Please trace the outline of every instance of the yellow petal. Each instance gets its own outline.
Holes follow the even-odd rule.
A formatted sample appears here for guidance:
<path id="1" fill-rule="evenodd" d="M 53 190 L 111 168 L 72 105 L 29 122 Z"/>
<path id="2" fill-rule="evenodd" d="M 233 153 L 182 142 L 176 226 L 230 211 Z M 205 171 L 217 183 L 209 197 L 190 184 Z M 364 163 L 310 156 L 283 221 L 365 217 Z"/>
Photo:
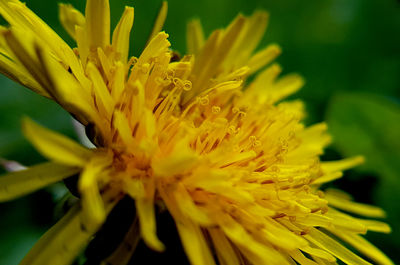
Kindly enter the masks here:
<path id="1" fill-rule="evenodd" d="M 41 66 L 37 56 L 35 37 L 29 32 L 23 31 L 17 28 L 12 28 L 2 33 L 8 45 L 19 61 L 40 85 L 40 86 L 44 88 L 49 95 L 51 95 L 49 89 L 51 86 L 49 81 L 46 75 Z"/>
<path id="2" fill-rule="evenodd" d="M 263 237 L 263 239 L 267 240 L 273 245 L 279 248 L 290 251 L 290 250 L 294 250 L 307 245 L 307 241 L 301 237 L 290 231 L 285 227 L 280 226 L 279 224 L 272 219 L 266 217 L 266 222 L 264 222 L 265 228 L 259 230 L 259 235 Z"/>
<path id="3" fill-rule="evenodd" d="M 154 204 L 152 199 L 147 198 L 145 199 L 136 199 L 136 207 L 139 219 L 141 234 L 146 244 L 151 248 L 158 251 L 162 251 L 166 248 L 162 243 L 157 237 L 156 232 L 156 224 L 154 208 Z"/>
<path id="4" fill-rule="evenodd" d="M 14 54 L 12 50 L 9 46 L 6 39 L 7 31 L 10 31 L 5 27 L 0 26 L 0 72 L 9 78 L 15 81 L 37 93 L 48 98 L 52 98 L 43 87 L 42 87 L 19 61 Z"/>
<path id="5" fill-rule="evenodd" d="M 189 220 L 181 221 L 183 220 L 176 220 L 176 224 L 183 246 L 188 257 L 192 265 L 211 265 L 215 264 L 214 259 L 208 246 L 206 242 L 203 234 L 199 226 Z"/>
<path id="6" fill-rule="evenodd" d="M 234 164 L 239 163 L 250 160 L 256 157 L 256 155 L 257 155 L 255 151 L 251 150 L 252 151 L 248 151 L 239 153 L 231 153 L 229 157 L 222 157 L 220 158 L 221 160 L 217 162 L 216 162 L 215 166 L 217 166 L 221 168 L 224 167 L 230 166 Z"/>
<path id="7" fill-rule="evenodd" d="M 88 0 L 86 3 L 86 7 L 85 11 L 87 32 L 89 41 L 89 47 L 97 49 L 98 47 L 103 48 L 110 44 L 110 13 L 109 0 Z"/>
<path id="8" fill-rule="evenodd" d="M 45 97 L 51 98 L 47 91 L 40 85 L 24 67 L 16 62 L 12 61 L 9 57 L 7 57 L 0 53 L 0 72 L 4 75 L 13 80 L 30 89 L 36 93 Z"/>
<path id="9" fill-rule="evenodd" d="M 105 168 L 109 167 L 113 161 L 113 157 L 112 153 L 96 153 L 87 164 L 84 169 L 79 179 L 78 186 L 80 192 L 82 196 L 83 221 L 89 230 L 94 228 L 103 223 L 106 217 L 106 214 L 103 201 L 101 197 L 98 184 L 103 176 Z"/>
<path id="10" fill-rule="evenodd" d="M 26 36 L 35 36 L 39 42 L 38 46 L 44 48 L 56 58 L 71 68 L 71 70 L 80 82 L 84 83 L 85 79 L 82 67 L 74 53 L 67 43 L 33 12 L 24 4 L 16 0 L 11 0 L 7 1 L 0 1 L 0 13 L 9 23 L 13 27 L 17 28 L 24 32 L 22 40 L 25 40 Z"/>
<path id="11" fill-rule="evenodd" d="M 143 116 L 144 129 L 143 130 L 143 135 L 145 135 L 149 141 L 153 141 L 153 138 L 157 131 L 156 130 L 156 121 L 154 115 L 152 111 L 148 109 L 144 109 Z"/>
<path id="12" fill-rule="evenodd" d="M 129 122 L 124 113 L 119 111 L 115 111 L 114 114 L 113 118 L 114 126 L 118 132 L 122 140 L 126 146 L 127 147 L 133 146 L 135 144 L 135 140 L 133 136 L 132 135 L 132 130 L 131 130 Z"/>
<path id="13" fill-rule="evenodd" d="M 246 58 L 256 49 L 262 38 L 265 32 L 268 25 L 269 16 L 268 12 L 257 10 L 249 17 L 247 25 L 246 34 L 244 34 L 242 42 L 240 46 L 243 51 L 241 51 L 247 55 L 243 57 Z"/>
<path id="14" fill-rule="evenodd" d="M 277 265 L 286 263 L 282 256 L 276 251 L 272 247 L 264 245 L 255 240 L 241 225 L 229 217 L 230 220 L 226 223 L 221 223 L 220 225 L 225 234 L 233 243 L 237 245 L 246 257 L 254 264 L 275 264 Z"/>
<path id="15" fill-rule="evenodd" d="M 330 218 L 324 215 L 320 214 L 313 213 L 308 215 L 304 217 L 296 217 L 296 222 L 299 224 L 307 226 L 329 227 L 332 226 L 332 218 Z"/>
<path id="16" fill-rule="evenodd" d="M 333 173 L 327 174 L 317 178 L 317 179 L 312 182 L 314 184 L 321 184 L 333 181 L 334 180 L 341 178 L 343 175 L 343 173 L 341 172 L 335 172 Z"/>
<path id="17" fill-rule="evenodd" d="M 336 171 L 341 171 L 349 169 L 364 163 L 365 159 L 361 156 L 355 156 L 357 157 L 353 157 L 340 160 L 336 161 L 322 162 L 321 164 L 321 168 L 324 172 L 328 173 Z"/>
<path id="18" fill-rule="evenodd" d="M 98 104 L 103 115 L 103 117 L 107 118 L 109 120 L 111 119 L 111 115 L 114 110 L 115 103 L 99 71 L 95 65 L 93 63 L 89 62 L 87 65 L 87 71 L 90 78 L 93 83 L 93 90 L 97 100 L 98 100 Z"/>
<path id="19" fill-rule="evenodd" d="M 92 183 L 94 184 L 82 190 L 82 187 L 80 191 L 82 195 L 82 205 L 83 213 L 82 222 L 84 222 L 86 227 L 90 230 L 94 230 L 94 228 L 101 224 L 105 221 L 106 215 L 103 202 L 100 194 L 98 184 L 96 183 Z M 88 169 L 87 171 L 83 171 L 81 178 L 86 178 L 90 174 Z"/>
<path id="20" fill-rule="evenodd" d="M 265 89 L 269 88 L 278 76 L 282 71 L 282 68 L 277 64 L 273 64 L 258 74 L 255 79 L 253 83 L 251 83 L 250 88 L 254 87 L 256 90 L 260 91 L 260 96 L 262 96 L 262 94 L 265 94 L 265 97 L 268 96 L 264 91 Z"/>
<path id="21" fill-rule="evenodd" d="M 168 52 L 168 48 L 169 48 L 171 44 L 168 40 L 169 35 L 167 33 L 163 32 L 158 32 L 155 36 L 146 47 L 139 58 L 138 64 L 139 62 L 142 63 L 148 62 L 150 58 L 159 56 L 163 53 Z"/>
<path id="22" fill-rule="evenodd" d="M 275 102 L 285 98 L 286 97 L 294 93 L 300 89 L 304 84 L 304 79 L 300 76 L 296 74 L 290 74 L 283 77 L 276 82 L 273 86 L 271 90 L 266 93 L 270 93 L 273 102 Z"/>
<path id="23" fill-rule="evenodd" d="M 138 141 L 138 145 L 139 149 L 146 153 L 147 155 L 152 156 L 157 149 L 157 144 L 155 143 L 156 125 L 156 120 L 152 111 L 144 107 L 142 115 L 142 119 L 140 122 L 136 132 L 136 138 Z"/>
<path id="24" fill-rule="evenodd" d="M 220 261 L 220 263 L 228 265 L 238 265 L 242 264 L 239 259 L 237 254 L 228 240 L 222 231 L 218 228 L 212 228 L 208 230 L 214 246 L 215 246 L 216 249 L 216 253 Z"/>
<path id="25" fill-rule="evenodd" d="M 313 158 L 323 153 L 323 148 L 331 142 L 331 137 L 326 132 L 328 126 L 324 123 L 318 123 L 320 124 L 315 124 L 309 127 L 302 131 L 297 134 L 303 141 L 302 145 L 288 153 L 286 157 L 286 161 L 296 161 L 303 160 L 307 158 Z"/>
<path id="26" fill-rule="evenodd" d="M 305 247 L 301 247 L 300 250 L 307 253 L 312 255 L 323 259 L 329 262 L 335 262 L 336 260 L 336 258 L 327 252 L 321 249 L 315 248 L 308 246 L 303 246 Z"/>
<path id="27" fill-rule="evenodd" d="M 145 92 L 143 84 L 138 80 L 137 81 L 133 83 L 129 83 L 127 87 L 127 91 L 129 88 L 129 92 L 128 92 L 131 96 L 131 113 L 130 122 L 132 125 L 136 124 L 141 121 L 143 114 L 143 113 L 145 106 Z"/>
<path id="28" fill-rule="evenodd" d="M 335 209 L 330 208 L 328 212 L 324 214 L 327 216 L 325 217 L 331 218 L 332 222 L 332 223 L 335 227 L 342 228 L 346 229 L 348 231 L 365 234 L 367 231 L 367 227 L 356 219 L 348 215 L 335 210 Z"/>
<path id="29" fill-rule="evenodd" d="M 58 46 L 58 50 L 62 45 L 63 47 L 67 46 L 65 42 L 44 22 L 33 12 L 24 4 L 19 1 L 15 0 L 11 0 L 7 1 L 0 1 L 0 10 L 1 14 L 9 23 L 12 27 L 16 27 L 30 34 L 35 35 L 50 43 L 46 43 L 52 47 Z M 54 49 L 54 52 L 61 52 Z"/>
<path id="30" fill-rule="evenodd" d="M 74 8 L 71 4 L 66 4 L 60 3 L 59 6 L 59 16 L 61 23 L 64 28 L 73 39 L 77 38 L 76 37 L 75 30 L 76 26 L 81 26 L 82 28 L 85 24 L 85 18 L 83 14 L 78 10 Z"/>
<path id="31" fill-rule="evenodd" d="M 325 198 L 329 203 L 329 205 L 342 210 L 357 214 L 368 217 L 385 217 L 385 212 L 380 208 L 375 206 L 369 205 L 364 204 L 351 201 L 334 195 L 328 191 L 325 194 Z"/>
<path id="32" fill-rule="evenodd" d="M 167 16 L 168 8 L 168 3 L 165 1 L 163 1 L 159 11 L 156 19 L 151 33 L 149 37 L 148 42 L 149 42 L 161 31 L 164 24 L 165 20 Z"/>
<path id="33" fill-rule="evenodd" d="M 186 140 L 182 140 L 177 143 L 172 152 L 168 155 L 164 157 L 158 158 L 153 159 L 152 163 L 152 167 L 156 175 L 166 177 L 172 176 L 179 173 L 183 173 L 195 165 L 198 160 L 198 156 L 190 148 Z"/>
<path id="34" fill-rule="evenodd" d="M 335 256 L 347 264 L 352 265 L 371 265 L 371 264 L 358 256 L 343 246 L 341 244 L 324 233 L 313 227 L 308 234 L 303 236 L 308 240 L 315 245 L 320 248 Z"/>
<path id="35" fill-rule="evenodd" d="M 112 71 L 113 71 L 112 66 L 113 63 L 111 59 L 108 57 L 107 56 L 102 48 L 98 47 L 97 50 L 97 55 L 99 60 L 104 74 L 105 80 L 106 82 L 111 79 Z M 100 70 L 101 72 L 101 69 Z"/>
<path id="36" fill-rule="evenodd" d="M 344 230 L 340 230 L 330 229 L 331 232 L 351 245 L 368 257 L 375 261 L 379 264 L 386 265 L 393 265 L 394 263 L 381 251 L 372 244 L 365 239 L 359 235 L 352 233 L 348 233 L 348 232 Z"/>
<path id="37" fill-rule="evenodd" d="M 338 265 L 338 263 L 336 262 L 329 262 L 325 260 L 320 258 L 320 257 L 313 255 L 310 256 L 314 259 L 312 260 L 314 260 L 320 265 Z M 297 264 L 298 263 L 294 264 L 297 265 Z"/>
<path id="38" fill-rule="evenodd" d="M 301 265 L 318 265 L 317 263 L 312 260 L 311 260 L 306 257 L 298 250 L 294 250 L 290 252 L 289 251 L 289 255 L 296 261 Z"/>
<path id="39" fill-rule="evenodd" d="M 246 65 L 248 61 L 250 56 L 253 52 L 259 43 L 265 32 L 268 23 L 269 15 L 264 11 L 256 11 L 251 16 L 246 18 L 246 22 L 242 31 L 237 41 L 233 43 L 233 47 L 229 55 L 225 60 L 224 65 L 227 69 L 234 69 Z"/>
<path id="40" fill-rule="evenodd" d="M 262 50 L 253 55 L 250 59 L 248 63 L 248 65 L 250 68 L 250 74 L 256 72 L 263 67 L 273 61 L 276 57 L 280 55 L 281 51 L 281 49 L 278 45 L 274 44 L 271 44 Z"/>
<path id="41" fill-rule="evenodd" d="M 157 182 L 157 190 L 165 203 L 168 210 L 174 218 L 183 246 L 191 264 L 201 265 L 210 264 L 215 264 L 215 263 L 200 227 L 200 226 L 193 222 L 190 217 L 186 217 L 181 211 L 175 196 L 174 195 L 175 189 L 169 189 L 164 187 L 161 182 Z"/>
<path id="42" fill-rule="evenodd" d="M 204 45 L 199 54 L 196 58 L 195 63 L 193 67 L 191 80 L 194 85 L 191 90 L 185 92 L 183 95 L 182 103 L 185 104 L 189 102 L 193 98 L 206 87 L 202 84 L 198 84 L 197 80 L 205 82 L 201 78 L 200 80 L 200 75 L 208 66 L 211 57 L 214 56 L 218 47 L 218 42 L 222 34 L 222 30 L 217 30 L 213 32 Z"/>
<path id="43" fill-rule="evenodd" d="M 229 81 L 218 83 L 217 85 L 210 88 L 202 92 L 199 96 L 203 95 L 205 96 L 211 92 L 211 91 L 215 91 L 216 94 L 222 93 L 227 91 L 231 91 L 232 90 L 237 89 L 241 86 L 243 82 L 242 80 L 237 80 L 239 81 Z"/>
<path id="44" fill-rule="evenodd" d="M 218 194 L 231 199 L 237 202 L 244 203 L 253 203 L 254 199 L 251 194 L 247 191 L 234 186 L 231 182 L 221 179 L 211 180 L 203 179 L 205 180 L 200 180 L 193 183 L 193 187 L 199 188 L 214 193 Z"/>
<path id="45" fill-rule="evenodd" d="M 47 52 L 39 47 L 38 49 L 38 54 L 41 65 L 50 85 L 47 90 L 60 105 L 75 116 L 82 124 L 86 124 L 89 122 L 94 122 L 101 127 L 101 123 L 96 112 L 90 90 L 90 87 L 86 87 L 81 83 L 77 81 L 75 77 Z"/>
<path id="46" fill-rule="evenodd" d="M 46 162 L 48 163 L 39 164 L 28 168 L 24 170 L 12 172 L 0 177 L 0 202 L 11 200 L 20 196 L 30 193 L 54 183 L 79 172 L 81 170 L 78 168 L 59 164 L 52 162 Z"/>
<path id="47" fill-rule="evenodd" d="M 83 67 L 86 67 L 87 59 L 90 53 L 89 42 L 87 34 L 86 27 L 78 26 L 76 26 L 75 29 L 75 33 L 76 39 L 79 55 L 79 57 Z"/>
<path id="48" fill-rule="evenodd" d="M 201 210 L 193 201 L 185 187 L 181 184 L 178 184 L 175 191 L 174 190 L 175 200 L 177 204 L 177 205 L 182 213 L 186 215 L 186 217 L 190 218 L 196 222 L 197 223 L 203 226 L 209 226 L 214 224 L 214 223 L 210 218 L 205 211 Z"/>
<path id="49" fill-rule="evenodd" d="M 222 169 L 211 169 L 208 167 L 203 167 L 196 170 L 194 174 L 182 180 L 185 186 L 190 188 L 195 189 L 200 187 L 205 188 L 221 187 L 222 190 L 224 187 L 228 187 L 229 190 L 235 189 L 236 191 L 240 191 L 239 189 L 232 187 L 233 183 L 229 180 L 232 178 L 232 172 L 227 171 Z M 234 192 L 235 195 L 238 192 Z"/>
<path id="50" fill-rule="evenodd" d="M 42 154 L 50 159 L 65 165 L 78 166 L 83 167 L 87 162 L 92 154 L 92 151 L 80 145 L 68 138 L 57 133 L 51 131 L 35 123 L 28 118 L 24 118 L 22 123 L 24 135 Z"/>
<path id="51" fill-rule="evenodd" d="M 130 84 L 134 87 L 137 80 L 139 80 L 141 84 L 145 83 L 147 79 L 147 75 L 149 74 L 151 59 L 153 58 L 157 58 L 169 52 L 170 43 L 168 40 L 169 35 L 164 32 L 159 32 L 149 43 L 143 51 L 138 59 L 137 63 L 133 66 L 128 82 Z"/>
<path id="52" fill-rule="evenodd" d="M 202 27 L 199 19 L 194 19 L 187 24 L 187 49 L 189 54 L 196 54 L 200 51 L 204 44 L 204 35 Z"/>
<path id="53" fill-rule="evenodd" d="M 116 69 L 112 80 L 111 81 L 111 86 L 110 84 L 111 90 L 111 95 L 114 100 L 116 103 L 120 102 L 121 96 L 123 93 L 125 89 L 125 66 L 122 62 L 117 62 L 115 68 L 116 66 Z"/>
<path id="54" fill-rule="evenodd" d="M 113 33 L 112 40 L 112 45 L 115 49 L 120 55 L 120 61 L 126 64 L 129 53 L 129 46 L 130 34 L 134 19 L 134 9 L 131 7 L 125 7 L 125 10 L 118 24 Z"/>
<path id="55" fill-rule="evenodd" d="M 219 69 L 221 65 L 229 53 L 232 47 L 232 43 L 234 43 L 239 36 L 240 33 L 243 28 L 245 22 L 245 18 L 243 16 L 239 15 L 229 26 L 223 34 L 218 31 L 212 35 L 204 46 L 202 51 L 199 55 L 200 60 L 195 62 L 193 73 L 196 77 L 196 82 L 192 82 L 193 86 L 191 90 L 185 95 L 191 98 L 201 92 L 201 90 L 206 88 L 210 78 L 214 77 L 216 73 Z M 210 57 L 206 56 L 208 52 L 212 53 Z M 220 33 L 222 36 L 220 39 Z"/>
<path id="56" fill-rule="evenodd" d="M 363 225 L 370 231 L 378 232 L 383 233 L 391 233 L 391 227 L 387 224 L 386 223 L 374 220 L 370 220 L 360 219 L 356 218 L 357 222 L 359 222 Z"/>
<path id="57" fill-rule="evenodd" d="M 128 194 L 131 198 L 136 199 L 140 198 L 144 198 L 146 194 L 143 183 L 140 179 L 132 178 L 132 176 L 125 176 L 121 179 L 123 179 L 123 188 L 124 192 Z"/>

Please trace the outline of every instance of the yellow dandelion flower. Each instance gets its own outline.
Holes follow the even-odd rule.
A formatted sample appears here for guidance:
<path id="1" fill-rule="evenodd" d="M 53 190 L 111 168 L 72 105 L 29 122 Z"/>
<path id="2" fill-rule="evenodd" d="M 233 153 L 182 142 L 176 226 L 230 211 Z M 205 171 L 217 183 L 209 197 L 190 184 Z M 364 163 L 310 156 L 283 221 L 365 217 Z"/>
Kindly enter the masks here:
<path id="1" fill-rule="evenodd" d="M 378 208 L 353 202 L 347 195 L 335 190 L 324 192 L 319 189 L 322 184 L 341 177 L 342 171 L 363 162 L 361 157 L 322 163 L 319 158 L 330 139 L 324 123 L 305 128 L 301 121 L 304 115 L 302 102 L 298 101 L 280 102 L 287 96 L 297 91 L 303 84 L 303 79 L 294 73 L 280 78 L 281 67 L 270 63 L 280 54 L 280 47 L 274 44 L 254 53 L 267 25 L 268 15 L 264 12 L 256 12 L 249 17 L 240 15 L 226 28 L 215 31 L 205 39 L 199 20 L 188 24 L 188 55 L 173 61 L 167 34 L 161 31 L 168 7 L 163 4 L 149 41 L 139 57 L 129 57 L 129 39 L 134 17 L 134 9 L 127 6 L 115 30 L 110 33 L 110 13 L 108 0 L 87 0 L 85 16 L 70 5 L 60 4 L 61 22 L 69 34 L 76 40 L 77 48 L 71 48 L 48 26 L 19 0 L 0 0 L 0 12 L 10 26 L 1 28 L 0 47 L 0 72 L 41 95 L 57 102 L 86 127 L 89 137 L 96 147 L 89 149 L 63 136 L 42 127 L 27 118 L 23 122 L 23 131 L 32 144 L 51 161 L 0 177 L 0 202 L 13 199 L 80 172 L 78 186 L 82 200 L 41 238 L 21 263 L 33 265 L 54 264 L 70 264 L 105 221 L 109 212 L 124 195 L 135 199 L 141 239 L 151 248 L 160 251 L 166 249 L 156 234 L 155 203 L 162 203 L 173 217 L 186 254 L 192 264 L 226 264 L 336 264 L 337 259 L 349 264 L 371 264 L 340 243 L 345 242 L 376 263 L 393 264 L 385 255 L 361 236 L 368 231 L 391 232 L 385 223 L 353 216 L 343 212 L 369 217 L 384 217 L 384 212 Z M 122 244 L 108 259 L 109 264 L 126 264 L 132 252 Z M 135 237 L 136 221 L 126 236 Z M 253 82 L 245 82 L 250 75 L 255 75 Z"/>

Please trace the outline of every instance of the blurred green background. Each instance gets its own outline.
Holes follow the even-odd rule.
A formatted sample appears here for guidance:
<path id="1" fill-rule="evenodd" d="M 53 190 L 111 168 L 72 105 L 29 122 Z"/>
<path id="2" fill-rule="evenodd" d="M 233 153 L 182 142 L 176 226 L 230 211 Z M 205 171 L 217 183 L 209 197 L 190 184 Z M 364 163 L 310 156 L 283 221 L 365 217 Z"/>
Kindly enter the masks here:
<path id="1" fill-rule="evenodd" d="M 199 1 L 171 0 L 165 30 L 169 33 L 173 49 L 185 53 L 185 40 L 186 22 L 193 17 L 200 17 L 206 34 L 219 27 L 226 26 L 239 12 L 250 14 L 257 9 L 267 9 L 271 15 L 270 23 L 263 44 L 274 42 L 281 45 L 283 53 L 277 60 L 283 67 L 285 73 L 294 72 L 301 73 L 307 81 L 306 86 L 294 97 L 303 99 L 306 103 L 308 114 L 306 124 L 327 120 L 334 142 L 327 150 L 324 159 L 334 159 L 363 153 L 367 159 L 366 164 L 349 172 L 333 185 L 352 194 L 356 200 L 381 206 L 388 212 L 387 222 L 394 228 L 391 235 L 368 233 L 367 237 L 389 255 L 396 264 L 400 262 L 400 132 L 400 2 L 393 0 L 304 0 L 207 0 Z M 29 166 L 43 159 L 23 138 L 20 132 L 20 120 L 23 115 L 28 115 L 42 124 L 75 138 L 69 115 L 53 103 L 0 76 L 0 157 L 19 161 Z M 61 183 L 47 189 L 6 204 L 0 204 L 0 264 L 9 265 L 17 264 L 42 233 L 50 227 L 58 217 L 57 202 L 66 191 Z M 135 19 L 131 45 L 134 55 L 138 55 L 145 44 L 161 1 L 145 0 L 128 1 L 124 0 L 111 0 L 112 24 L 116 25 L 125 5 L 135 6 Z M 58 22 L 57 1 L 27 0 L 27 5 L 72 45 L 74 45 Z M 85 0 L 70 0 L 73 5 L 83 11 Z"/>

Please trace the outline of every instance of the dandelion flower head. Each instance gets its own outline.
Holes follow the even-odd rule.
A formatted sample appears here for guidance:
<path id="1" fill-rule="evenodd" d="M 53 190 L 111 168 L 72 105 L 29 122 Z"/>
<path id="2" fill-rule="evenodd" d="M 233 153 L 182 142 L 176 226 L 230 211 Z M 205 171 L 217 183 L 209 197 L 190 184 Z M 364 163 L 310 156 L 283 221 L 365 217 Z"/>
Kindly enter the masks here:
<path id="1" fill-rule="evenodd" d="M 70 264 L 103 224 L 112 208 L 125 196 L 133 198 L 135 202 L 141 237 L 150 248 L 161 252 L 167 247 L 156 236 L 155 203 L 164 205 L 175 221 L 182 244 L 191 264 L 335 264 L 338 259 L 348 264 L 371 264 L 340 243 L 346 242 L 368 258 L 380 264 L 393 264 L 384 254 L 362 237 L 368 231 L 389 232 L 390 228 L 385 223 L 359 218 L 341 211 L 368 217 L 382 217 L 385 213 L 378 208 L 353 202 L 346 194 L 338 191 L 322 192 L 321 185 L 341 177 L 342 171 L 363 162 L 361 157 L 321 163 L 319 157 L 330 140 L 325 123 L 306 127 L 302 122 L 304 113 L 302 101 L 281 101 L 303 85 L 303 79 L 295 73 L 280 77 L 281 67 L 272 61 L 280 54 L 280 46 L 273 44 L 256 51 L 268 23 L 268 14 L 259 10 L 249 17 L 240 15 L 226 28 L 215 31 L 205 39 L 199 20 L 188 23 L 188 55 L 179 58 L 171 51 L 167 33 L 161 31 L 166 15 L 166 3 L 162 7 L 147 45 L 138 57 L 129 57 L 129 44 L 134 15 L 134 9 L 127 6 L 115 29 L 111 33 L 109 4 L 107 0 L 87 0 L 85 15 L 68 4 L 60 4 L 60 18 L 63 26 L 76 42 L 77 48 L 71 48 L 48 26 L 19 0 L 0 0 L 0 12 L 10 25 L 1 28 L 0 45 L 0 71 L 13 80 L 58 103 L 86 128 L 87 135 L 95 147 L 87 148 L 26 118 L 23 123 L 24 133 L 34 146 L 51 161 L 0 177 L 0 201 L 7 201 L 79 173 L 78 189 L 82 199 L 57 224 L 42 237 L 21 264 Z M 120 246 L 109 259 L 110 264 L 125 264 L 132 253 Z"/>

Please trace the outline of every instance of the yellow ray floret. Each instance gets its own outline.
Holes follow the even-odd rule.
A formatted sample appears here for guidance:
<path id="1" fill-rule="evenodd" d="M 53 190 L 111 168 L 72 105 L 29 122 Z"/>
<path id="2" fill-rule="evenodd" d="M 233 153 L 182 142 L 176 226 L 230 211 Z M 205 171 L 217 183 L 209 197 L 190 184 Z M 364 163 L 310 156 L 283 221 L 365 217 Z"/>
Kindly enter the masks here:
<path id="1" fill-rule="evenodd" d="M 40 151 L 46 156 L 51 159 L 60 163 L 72 166 L 84 167 L 88 161 L 92 153 L 92 151 L 63 136 L 38 125 L 31 120 L 26 117 L 23 122 L 23 131 L 25 135 L 31 142 Z"/>
<path id="2" fill-rule="evenodd" d="M 129 52 L 129 46 L 130 34 L 133 23 L 134 17 L 134 9 L 130 7 L 126 7 L 124 12 L 118 24 L 113 33 L 112 40 L 112 46 L 115 48 L 116 52 L 120 54 L 120 58 L 121 62 L 126 63 L 128 58 Z"/>
<path id="3" fill-rule="evenodd" d="M 143 239 L 148 245 L 150 247 L 158 251 L 163 251 L 165 248 L 161 241 L 157 238 L 156 231 L 155 217 L 154 204 L 153 199 L 149 198 L 140 198 L 136 200 L 136 206 L 138 213 L 141 231 Z"/>
<path id="4" fill-rule="evenodd" d="M 60 3 L 59 6 L 59 15 L 60 21 L 62 25 L 64 28 L 72 38 L 76 39 L 76 34 L 75 30 L 76 26 L 78 26 L 82 27 L 85 25 L 86 21 L 84 15 L 79 11 L 69 4 L 64 4 Z"/>
<path id="5" fill-rule="evenodd" d="M 156 34 L 161 31 L 167 16 L 168 8 L 168 3 L 165 1 L 163 1 L 154 24 L 152 31 L 150 35 L 149 40 L 153 39 Z"/>
<path id="6" fill-rule="evenodd" d="M 81 170 L 77 167 L 69 166 L 52 162 L 49 162 L 37 165 L 36 165 L 25 170 L 9 173 L 4 176 L 0 176 L 0 201 L 5 201 L 13 199 L 24 195 L 57 182 L 76 173 L 77 173 Z"/>
<path id="7" fill-rule="evenodd" d="M 201 49 L 204 44 L 204 35 L 200 20 L 196 19 L 191 21 L 187 24 L 187 49 L 189 54 L 197 54 Z"/>
<path id="8" fill-rule="evenodd" d="M 86 3 L 85 15 L 86 19 L 86 24 L 85 24 L 88 36 L 89 44 L 90 48 L 94 48 L 98 47 L 105 48 L 110 42 L 110 12 L 109 1 L 105 0 L 88 0 Z"/>

